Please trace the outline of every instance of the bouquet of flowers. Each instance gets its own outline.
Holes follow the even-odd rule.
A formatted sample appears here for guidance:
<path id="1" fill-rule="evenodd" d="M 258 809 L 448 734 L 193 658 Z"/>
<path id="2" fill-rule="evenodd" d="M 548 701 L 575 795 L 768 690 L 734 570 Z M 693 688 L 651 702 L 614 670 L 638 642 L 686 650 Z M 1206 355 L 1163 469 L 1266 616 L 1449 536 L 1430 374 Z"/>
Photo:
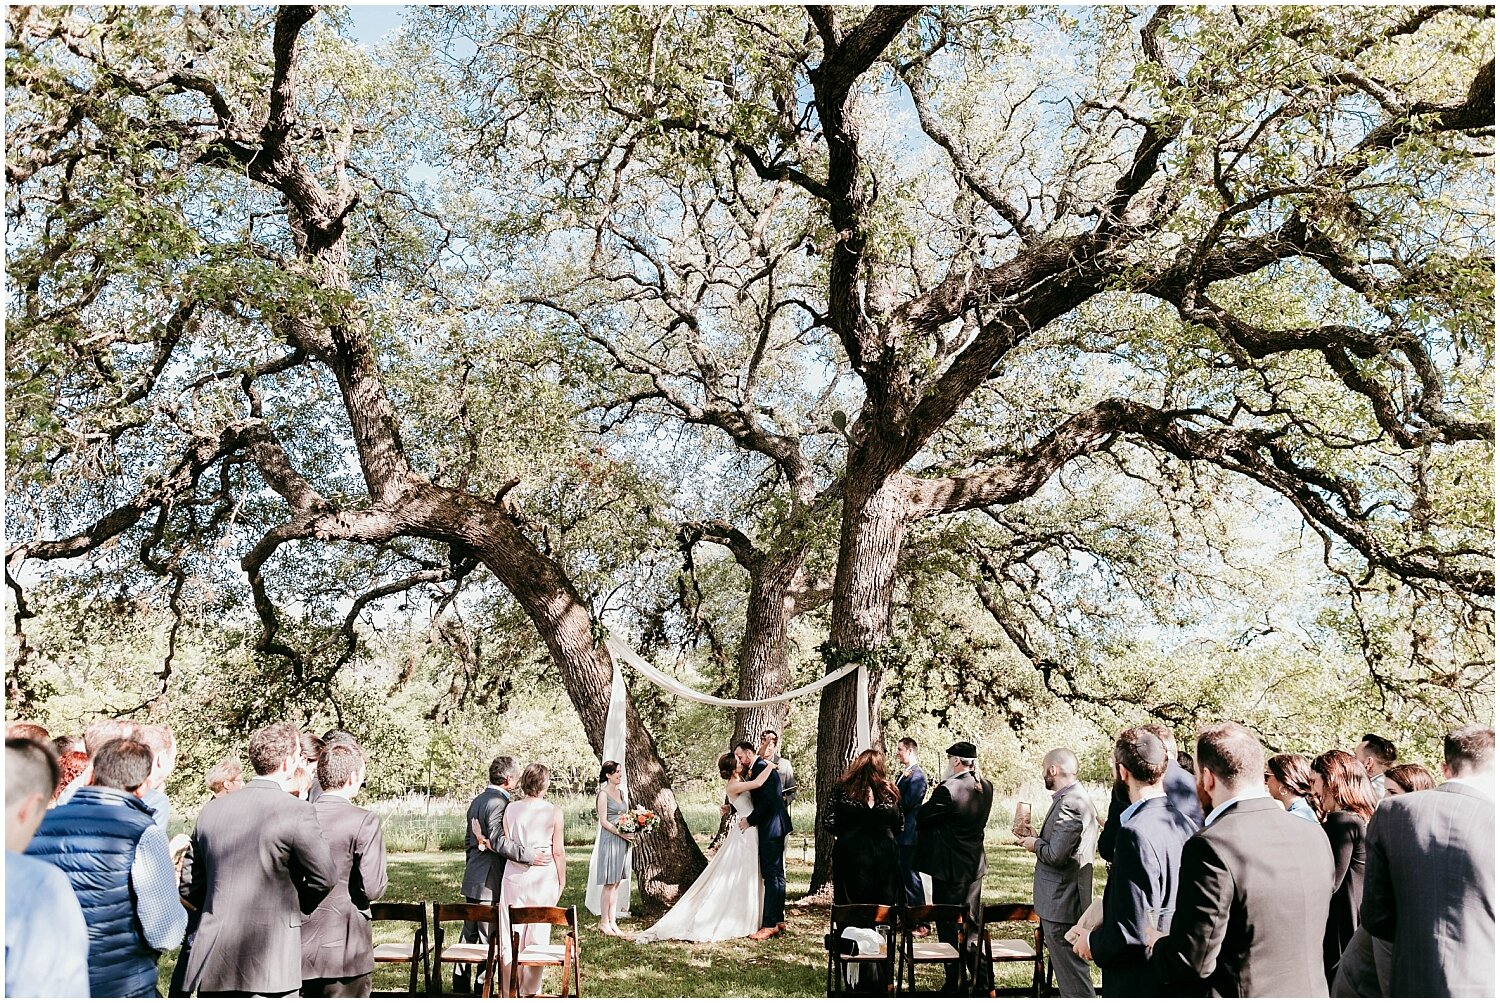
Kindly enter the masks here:
<path id="1" fill-rule="evenodd" d="M 640 806 L 636 806 L 622 814 L 616 824 L 621 832 L 646 835 L 656 830 L 660 824 L 660 819 L 657 814 Z"/>

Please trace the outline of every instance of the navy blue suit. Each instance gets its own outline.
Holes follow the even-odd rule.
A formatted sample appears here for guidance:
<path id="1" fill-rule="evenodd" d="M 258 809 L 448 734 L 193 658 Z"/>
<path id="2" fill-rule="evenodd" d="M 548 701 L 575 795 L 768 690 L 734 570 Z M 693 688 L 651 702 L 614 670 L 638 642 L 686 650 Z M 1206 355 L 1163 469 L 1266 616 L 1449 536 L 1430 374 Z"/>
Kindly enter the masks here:
<path id="1" fill-rule="evenodd" d="M 782 793 L 781 773 L 764 759 L 757 758 L 751 772 L 751 779 L 758 777 L 763 770 L 770 769 L 771 775 L 762 786 L 751 791 L 753 808 L 746 822 L 758 829 L 758 840 L 760 871 L 764 881 L 763 928 L 772 928 L 784 921 L 785 885 L 785 838 L 793 829 Z"/>
<path id="2" fill-rule="evenodd" d="M 928 781 L 920 766 L 914 763 L 897 782 L 904 818 L 903 828 L 897 839 L 904 897 L 907 905 L 924 905 L 924 896 L 921 879 L 915 863 L 916 850 L 918 838 L 916 813 L 926 796 Z"/>
<path id="3" fill-rule="evenodd" d="M 1199 830 L 1197 825 L 1184 817 L 1168 797 L 1146 800 L 1118 830 L 1114 847 L 1115 855 L 1104 891 L 1102 925 L 1089 936 L 1094 961 L 1102 970 L 1105 997 L 1156 997 L 1164 994 L 1165 987 L 1159 976 L 1149 965 L 1145 952 L 1145 932 L 1154 925 L 1168 930 L 1176 897 L 1183 845 Z M 1157 924 L 1155 914 L 1164 909 L 1166 913 Z"/>

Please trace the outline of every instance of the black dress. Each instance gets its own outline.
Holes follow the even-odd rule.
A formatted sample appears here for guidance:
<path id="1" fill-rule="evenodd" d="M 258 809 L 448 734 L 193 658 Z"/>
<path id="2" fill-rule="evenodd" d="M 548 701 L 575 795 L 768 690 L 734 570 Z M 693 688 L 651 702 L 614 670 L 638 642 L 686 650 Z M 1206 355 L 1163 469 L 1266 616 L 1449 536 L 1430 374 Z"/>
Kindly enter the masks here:
<path id="1" fill-rule="evenodd" d="M 899 904 L 898 894 L 901 887 L 897 838 L 902 829 L 903 819 L 899 793 L 893 787 L 877 792 L 873 807 L 840 789 L 831 794 L 821 818 L 825 829 L 836 838 L 832 857 L 835 904 L 864 903 Z"/>
<path id="2" fill-rule="evenodd" d="M 1357 814 L 1345 811 L 1335 811 L 1330 813 L 1322 824 L 1329 839 L 1334 858 L 1336 886 L 1331 899 L 1323 946 L 1324 964 L 1331 987 L 1338 961 L 1350 941 L 1359 922 L 1365 864 L 1365 836 L 1367 821 Z"/>

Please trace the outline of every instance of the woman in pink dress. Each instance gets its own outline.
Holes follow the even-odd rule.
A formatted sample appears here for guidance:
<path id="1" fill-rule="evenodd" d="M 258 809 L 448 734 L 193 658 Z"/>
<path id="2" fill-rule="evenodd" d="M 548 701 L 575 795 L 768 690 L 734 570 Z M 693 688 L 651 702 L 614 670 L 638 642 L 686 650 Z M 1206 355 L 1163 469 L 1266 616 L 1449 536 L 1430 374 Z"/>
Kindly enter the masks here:
<path id="1" fill-rule="evenodd" d="M 509 906 L 556 906 L 565 882 L 564 824 L 562 810 L 545 800 L 551 773 L 544 764 L 533 763 L 523 770 L 518 786 L 523 798 L 512 803 L 504 812 L 504 829 L 507 837 L 535 850 L 551 849 L 552 866 L 531 866 L 511 861 L 507 862 L 501 890 L 501 991 L 508 993 L 511 962 L 511 935 L 508 913 Z M 528 946 L 550 944 L 551 926 L 543 924 L 528 924 L 520 927 L 520 949 L 524 952 Z M 532 968 L 523 972 L 520 989 L 521 995 L 532 996 L 540 990 L 542 969 Z"/>

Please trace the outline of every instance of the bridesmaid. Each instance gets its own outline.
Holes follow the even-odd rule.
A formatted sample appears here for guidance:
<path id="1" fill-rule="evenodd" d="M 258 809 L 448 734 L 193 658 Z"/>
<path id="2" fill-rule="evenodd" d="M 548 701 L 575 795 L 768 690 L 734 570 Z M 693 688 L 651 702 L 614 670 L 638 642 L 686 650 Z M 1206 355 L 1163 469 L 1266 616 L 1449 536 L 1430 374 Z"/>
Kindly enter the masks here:
<path id="1" fill-rule="evenodd" d="M 616 761 L 605 761 L 599 774 L 600 786 L 596 801 L 597 816 L 600 820 L 601 828 L 596 879 L 601 883 L 599 931 L 614 936 L 629 936 L 616 924 L 616 898 L 620 883 L 626 876 L 629 850 L 635 834 L 622 832 L 618 827 L 619 818 L 629 808 L 621 790 L 622 768 Z"/>

